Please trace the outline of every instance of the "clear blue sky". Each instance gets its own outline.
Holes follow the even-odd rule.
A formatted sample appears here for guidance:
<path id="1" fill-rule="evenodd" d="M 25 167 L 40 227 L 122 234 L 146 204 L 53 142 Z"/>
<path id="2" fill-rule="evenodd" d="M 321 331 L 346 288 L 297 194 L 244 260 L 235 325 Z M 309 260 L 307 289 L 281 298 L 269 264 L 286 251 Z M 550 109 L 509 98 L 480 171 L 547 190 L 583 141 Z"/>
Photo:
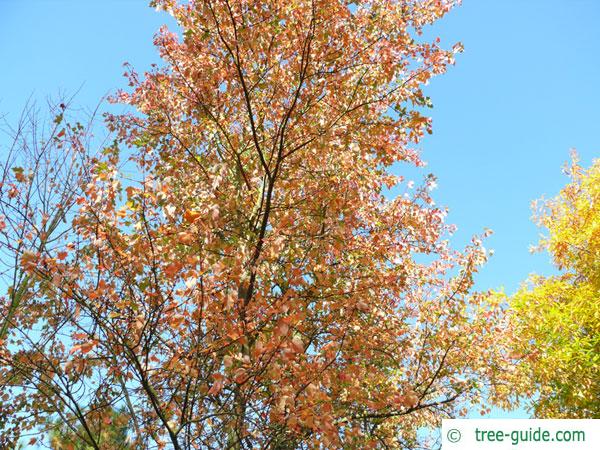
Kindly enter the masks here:
<path id="1" fill-rule="evenodd" d="M 545 255 L 530 255 L 527 247 L 537 241 L 539 231 L 531 222 L 530 201 L 543 195 L 553 196 L 567 180 L 560 171 L 572 147 L 576 147 L 587 166 L 594 157 L 600 157 L 600 0 L 463 0 L 463 6 L 455 9 L 428 33 L 440 36 L 447 47 L 460 40 L 465 44 L 465 51 L 446 75 L 434 79 L 427 91 L 433 102 L 434 133 L 423 141 L 421 147 L 430 171 L 439 177 L 436 201 L 450 208 L 450 221 L 458 225 L 457 246 L 465 243 L 471 235 L 489 226 L 495 232 L 486 245 L 497 252 L 479 276 L 478 289 L 505 287 L 510 294 L 530 272 L 548 273 L 552 270 Z M 76 102 L 91 109 L 102 95 L 125 85 L 122 63 L 128 61 L 140 72 L 159 59 L 152 45 L 152 36 L 162 23 L 172 23 L 164 13 L 157 13 L 142 0 L 0 0 L 0 111 L 14 121 L 26 100 L 33 93 L 38 100 L 61 91 L 72 93 L 82 86 Z"/>

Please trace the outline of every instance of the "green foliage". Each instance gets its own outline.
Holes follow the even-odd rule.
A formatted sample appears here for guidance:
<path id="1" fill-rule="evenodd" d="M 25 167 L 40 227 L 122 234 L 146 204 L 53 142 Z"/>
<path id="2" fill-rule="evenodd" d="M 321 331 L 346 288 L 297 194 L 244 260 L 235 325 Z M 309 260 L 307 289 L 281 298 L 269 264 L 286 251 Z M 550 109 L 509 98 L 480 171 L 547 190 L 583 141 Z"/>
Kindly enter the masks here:
<path id="1" fill-rule="evenodd" d="M 92 438 L 101 449 L 112 450 L 127 450 L 135 448 L 127 438 L 128 432 L 129 416 L 124 411 L 111 409 L 103 410 L 101 414 L 89 414 L 86 421 L 89 433 L 81 423 L 75 430 L 59 420 L 54 423 L 55 427 L 50 434 L 50 445 L 53 450 L 93 450 L 94 446 L 90 443 Z"/>

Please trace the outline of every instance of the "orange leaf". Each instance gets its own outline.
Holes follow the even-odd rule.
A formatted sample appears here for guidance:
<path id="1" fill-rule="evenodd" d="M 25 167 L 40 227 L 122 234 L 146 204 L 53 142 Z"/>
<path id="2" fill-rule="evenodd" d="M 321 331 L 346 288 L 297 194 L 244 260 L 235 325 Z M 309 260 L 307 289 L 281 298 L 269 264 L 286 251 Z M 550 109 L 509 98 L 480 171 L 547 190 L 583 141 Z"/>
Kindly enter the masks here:
<path id="1" fill-rule="evenodd" d="M 170 278 L 176 276 L 181 266 L 177 263 L 172 263 L 167 265 L 164 269 L 164 273 Z"/>
<path id="2" fill-rule="evenodd" d="M 184 319 L 185 319 L 183 315 L 179 314 L 175 314 L 177 315 L 173 315 L 169 320 L 169 324 L 174 328 L 177 328 L 183 323 Z"/>
<path id="3" fill-rule="evenodd" d="M 241 384 L 246 380 L 246 370 L 241 367 L 237 369 L 234 374 L 234 378 L 233 378 L 236 383 Z"/>
<path id="4" fill-rule="evenodd" d="M 80 347 L 82 354 L 86 354 L 90 352 L 97 344 L 98 343 L 94 341 L 90 341 L 81 345 Z"/>
<path id="5" fill-rule="evenodd" d="M 201 215 L 199 212 L 190 210 L 186 210 L 184 214 L 184 218 L 187 222 L 192 223 L 199 219 Z"/>
<path id="6" fill-rule="evenodd" d="M 91 341 L 78 345 L 73 346 L 68 354 L 72 354 L 80 350 L 82 354 L 86 354 L 90 352 L 97 344 L 97 341 Z"/>
<path id="7" fill-rule="evenodd" d="M 209 395 L 217 395 L 222 389 L 224 385 L 224 376 L 220 373 L 213 373 L 212 376 L 215 380 L 215 381 L 207 393 Z"/>
<path id="8" fill-rule="evenodd" d="M 178 238 L 178 242 L 185 245 L 190 245 L 195 243 L 195 238 L 193 234 L 189 232 L 180 232 L 182 233 L 178 233 L 177 238 Z"/>

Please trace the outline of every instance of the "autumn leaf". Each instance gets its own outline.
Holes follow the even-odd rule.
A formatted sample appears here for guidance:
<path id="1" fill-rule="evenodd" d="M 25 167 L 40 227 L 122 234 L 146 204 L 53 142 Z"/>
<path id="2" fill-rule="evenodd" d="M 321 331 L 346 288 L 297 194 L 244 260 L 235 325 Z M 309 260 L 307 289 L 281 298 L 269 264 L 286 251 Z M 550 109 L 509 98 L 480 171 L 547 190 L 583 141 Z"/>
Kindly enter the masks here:
<path id="1" fill-rule="evenodd" d="M 25 182 L 27 179 L 24 173 L 24 169 L 21 167 L 13 167 L 12 170 L 15 176 L 15 179 L 19 182 Z"/>
<path id="2" fill-rule="evenodd" d="M 85 343 L 73 346 L 70 351 L 69 354 L 73 354 L 77 352 L 82 352 L 80 353 L 84 355 L 86 354 L 93 350 L 98 344 L 98 342 L 94 340 L 86 342 Z"/>
<path id="3" fill-rule="evenodd" d="M 189 223 L 193 223 L 198 220 L 201 216 L 199 212 L 187 209 L 184 213 L 184 217 L 185 221 Z"/>

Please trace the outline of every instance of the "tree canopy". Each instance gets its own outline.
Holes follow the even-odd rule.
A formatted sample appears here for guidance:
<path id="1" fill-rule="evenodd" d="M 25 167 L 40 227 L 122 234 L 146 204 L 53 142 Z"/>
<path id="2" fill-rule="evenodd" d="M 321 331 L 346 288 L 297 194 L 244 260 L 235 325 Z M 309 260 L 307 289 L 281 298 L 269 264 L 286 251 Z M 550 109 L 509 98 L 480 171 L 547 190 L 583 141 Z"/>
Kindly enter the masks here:
<path id="1" fill-rule="evenodd" d="M 18 269 L 31 280 L 6 326 L 7 336 L 0 349 L 0 380 L 4 391 L 0 411 L 4 446 L 48 423 L 47 417 L 60 417 L 86 448 L 106 448 L 93 425 L 109 421 L 118 407 L 129 417 L 131 444 L 145 448 L 204 449 L 287 448 L 411 448 L 418 442 L 417 429 L 464 412 L 473 405 L 509 404 L 514 361 L 508 353 L 512 330 L 500 305 L 473 291 L 473 276 L 489 256 L 477 235 L 463 251 L 451 248 L 449 237 L 454 228 L 445 222 L 446 213 L 430 196 L 436 180 L 431 174 L 415 189 L 389 170 L 393 164 L 424 166 L 415 146 L 432 125 L 420 112 L 430 104 L 422 89 L 433 76 L 444 72 L 462 46 L 447 50 L 421 38 L 422 29 L 449 12 L 455 1 L 219 0 L 180 3 L 165 0 L 152 2 L 178 20 L 181 35 L 162 28 L 154 40 L 164 64 L 142 75 L 128 67 L 129 88 L 112 99 L 132 106 L 132 114 L 107 115 L 106 123 L 115 140 L 79 166 L 74 215 L 53 245 L 14 250 Z M 1 192 L 4 204 L 13 205 L 27 193 L 32 180 L 16 174 Z M 78 151 L 79 136 L 68 128 L 55 136 L 64 147 Z M 14 213 L 4 218 L 16 227 L 43 214 L 36 212 L 27 220 Z M 386 194 L 391 187 L 403 193 L 393 199 Z"/>
<path id="2" fill-rule="evenodd" d="M 538 223 L 546 229 L 548 234 L 540 243 L 541 247 L 548 250 L 561 274 L 546 277 L 534 276 L 510 299 L 519 338 L 516 350 L 523 358 L 522 368 L 536 384 L 539 396 L 534 408 L 535 416 L 553 418 L 600 418 L 600 317 L 600 160 L 596 160 L 589 169 L 583 169 L 575 158 L 566 169 L 572 181 L 564 187 L 556 198 L 536 203 Z"/>

